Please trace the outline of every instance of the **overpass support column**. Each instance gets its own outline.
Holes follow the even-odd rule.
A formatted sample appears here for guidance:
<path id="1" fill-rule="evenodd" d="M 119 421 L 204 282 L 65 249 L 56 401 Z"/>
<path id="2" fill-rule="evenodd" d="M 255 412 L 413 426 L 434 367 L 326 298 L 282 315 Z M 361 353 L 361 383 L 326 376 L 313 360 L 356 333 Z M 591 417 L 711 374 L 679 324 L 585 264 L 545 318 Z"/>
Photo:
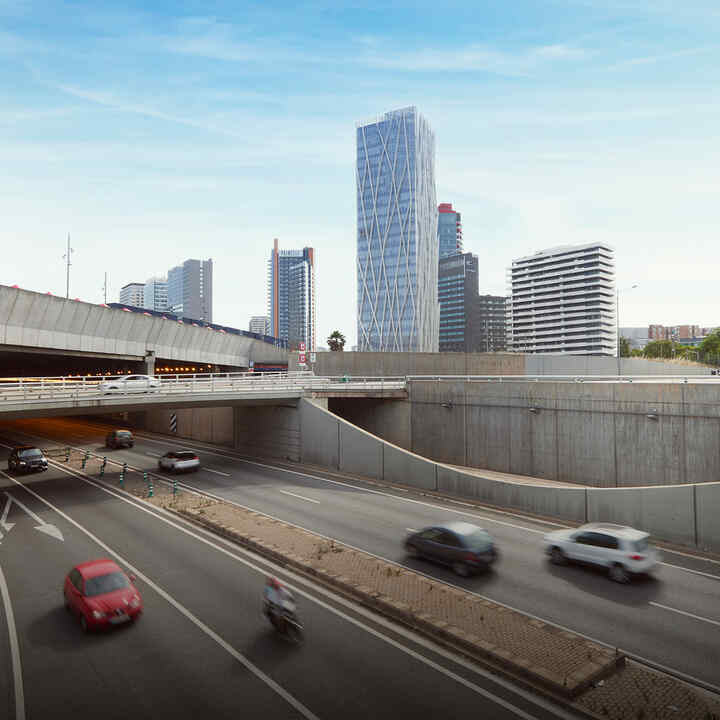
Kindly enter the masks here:
<path id="1" fill-rule="evenodd" d="M 155 360 L 156 360 L 154 351 L 146 351 L 145 356 L 146 375 L 155 375 Z"/>

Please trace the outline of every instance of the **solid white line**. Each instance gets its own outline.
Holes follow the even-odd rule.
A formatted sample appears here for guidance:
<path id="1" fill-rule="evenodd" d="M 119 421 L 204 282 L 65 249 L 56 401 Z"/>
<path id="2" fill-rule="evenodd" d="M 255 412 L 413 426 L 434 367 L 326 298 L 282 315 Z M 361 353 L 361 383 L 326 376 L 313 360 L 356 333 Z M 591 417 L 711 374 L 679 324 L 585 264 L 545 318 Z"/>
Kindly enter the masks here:
<path id="1" fill-rule="evenodd" d="M 713 574 L 693 569 L 664 562 L 660 561 L 660 565 L 676 569 L 693 574 L 699 575 L 705 577 L 716 580 L 720 580 L 720 576 Z"/>
<path id="2" fill-rule="evenodd" d="M 210 540 L 166 517 L 167 511 L 153 507 L 149 508 L 143 500 L 104 486 L 72 469 L 56 466 L 58 470 L 75 477 L 160 520 L 183 533 L 218 551 L 228 557 L 263 575 L 267 575 L 266 569 L 217 544 L 216 540 L 220 540 L 234 549 L 267 564 L 278 575 L 284 573 L 292 576 L 324 595 L 381 625 L 411 640 L 496 683 L 530 701 L 567 718 L 574 717 L 515 686 L 510 682 L 465 661 L 439 646 L 384 618 L 335 594 L 305 578 L 301 578 L 291 571 L 236 545 L 201 528 L 200 532 L 214 538 Z M 298 587 L 288 585 L 291 590 L 331 612 L 452 679 L 478 694 L 504 707 L 525 720 L 537 720 L 535 717 L 488 691 L 459 676 L 424 656 L 388 637 Z M 25 486 L 21 485 L 51 507 L 50 503 Z M 131 565 L 116 555 L 123 562 L 133 570 Z M 68 518 L 74 524 L 78 523 Z"/>
<path id="3" fill-rule="evenodd" d="M 279 490 L 279 492 L 302 500 L 317 504 L 320 504 L 320 501 L 303 496 L 289 491 L 283 490 Z"/>
<path id="4" fill-rule="evenodd" d="M 405 527 L 406 531 L 413 533 L 418 532 L 416 529 L 412 528 L 406 528 Z"/>
<path id="5" fill-rule="evenodd" d="M 127 560 L 92 533 L 54 505 L 27 486 L 0 471 L 0 473 L 19 486 L 23 488 L 85 534 L 106 552 L 123 564 L 157 593 L 240 663 L 268 686 L 302 715 L 309 720 L 320 720 L 315 714 L 249 660 L 198 618 L 189 610 Z"/>
<path id="6" fill-rule="evenodd" d="M 18 720 L 25 720 L 25 710 L 24 691 L 19 646 L 9 591 L 2 568 L 0 566 L 0 592 L 5 610 L 6 614 L 14 681 L 15 717 Z"/>
<path id="7" fill-rule="evenodd" d="M 226 477 L 230 477 L 231 475 L 227 473 L 210 468 L 206 467 L 201 467 L 201 470 L 219 475 Z"/>
<path id="8" fill-rule="evenodd" d="M 146 455 L 153 457 L 161 457 L 161 454 L 148 451 L 146 451 L 145 454 Z"/>
<path id="9" fill-rule="evenodd" d="M 714 620 L 685 611 L 658 603 L 650 600 L 649 604 L 662 609 L 680 614 L 694 619 L 718 626 L 720 626 L 720 621 Z"/>

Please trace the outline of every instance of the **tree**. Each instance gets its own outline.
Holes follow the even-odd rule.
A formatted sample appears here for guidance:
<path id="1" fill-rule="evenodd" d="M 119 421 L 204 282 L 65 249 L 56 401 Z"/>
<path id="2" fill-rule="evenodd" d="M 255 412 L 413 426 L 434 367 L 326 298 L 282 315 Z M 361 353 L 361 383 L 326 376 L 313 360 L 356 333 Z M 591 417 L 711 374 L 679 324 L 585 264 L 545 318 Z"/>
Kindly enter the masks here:
<path id="1" fill-rule="evenodd" d="M 329 349 L 332 351 L 343 351 L 346 340 L 345 336 L 339 331 L 335 329 L 330 335 L 327 339 Z"/>
<path id="2" fill-rule="evenodd" d="M 720 355 L 720 330 L 715 330 L 700 343 L 699 350 L 703 353 L 716 355 Z"/>
<path id="3" fill-rule="evenodd" d="M 631 351 L 629 340 L 621 335 L 620 340 L 619 339 L 620 344 L 619 348 L 621 357 L 630 357 Z"/>

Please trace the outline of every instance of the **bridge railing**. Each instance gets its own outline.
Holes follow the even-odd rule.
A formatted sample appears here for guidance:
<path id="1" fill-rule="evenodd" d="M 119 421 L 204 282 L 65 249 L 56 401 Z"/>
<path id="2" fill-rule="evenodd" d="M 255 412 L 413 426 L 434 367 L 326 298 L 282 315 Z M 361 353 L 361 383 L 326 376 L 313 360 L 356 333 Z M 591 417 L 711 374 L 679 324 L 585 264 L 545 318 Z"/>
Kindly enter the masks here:
<path id="1" fill-rule="evenodd" d="M 158 387 L 140 388 L 102 388 L 101 383 L 115 381 L 125 376 L 44 377 L 38 378 L 7 378 L 0 381 L 0 404 L 15 404 L 36 401 L 99 400 L 135 396 L 146 392 L 154 396 L 214 393 L 237 393 L 249 396 L 274 394 L 278 396 L 289 395 L 301 395 L 305 390 L 318 391 L 328 390 L 343 391 L 378 391 L 404 389 L 407 385 L 403 377 L 319 377 L 308 371 L 282 373 L 215 373 L 184 375 L 175 374 L 155 376 L 160 382 Z"/>

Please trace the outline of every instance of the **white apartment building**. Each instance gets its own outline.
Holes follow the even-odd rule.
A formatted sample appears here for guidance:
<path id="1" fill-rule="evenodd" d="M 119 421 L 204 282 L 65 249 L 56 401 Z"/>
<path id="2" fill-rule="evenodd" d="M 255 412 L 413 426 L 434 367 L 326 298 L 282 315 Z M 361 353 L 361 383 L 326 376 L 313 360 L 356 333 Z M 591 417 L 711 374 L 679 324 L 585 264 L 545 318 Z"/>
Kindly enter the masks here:
<path id="1" fill-rule="evenodd" d="M 264 335 L 268 335 L 268 321 L 266 316 L 251 316 L 249 323 L 249 331 L 257 334 Z"/>
<path id="2" fill-rule="evenodd" d="M 121 304 L 128 305 L 135 307 L 144 307 L 144 297 L 145 283 L 129 283 L 121 288 L 119 296 L 119 301 Z"/>
<path id="3" fill-rule="evenodd" d="M 144 307 L 153 311 L 164 312 L 168 310 L 168 282 L 165 276 L 149 278 L 146 282 L 144 288 Z"/>
<path id="4" fill-rule="evenodd" d="M 555 247 L 513 261 L 508 271 L 507 334 L 507 347 L 510 351 L 528 353 L 553 353 L 615 356 L 617 347 L 616 322 L 616 296 L 614 250 L 607 244 L 588 244 L 584 245 Z"/>

